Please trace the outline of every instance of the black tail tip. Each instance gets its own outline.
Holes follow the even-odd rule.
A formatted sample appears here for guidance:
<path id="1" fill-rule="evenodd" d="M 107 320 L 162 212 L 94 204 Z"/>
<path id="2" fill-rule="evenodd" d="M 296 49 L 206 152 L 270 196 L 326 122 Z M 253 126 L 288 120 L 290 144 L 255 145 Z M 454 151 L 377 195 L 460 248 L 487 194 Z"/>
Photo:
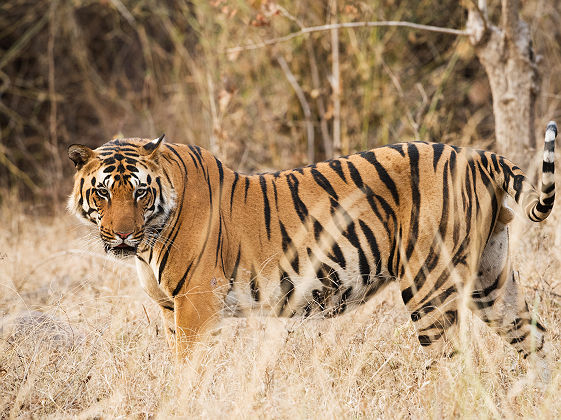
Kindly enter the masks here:
<path id="1" fill-rule="evenodd" d="M 547 124 L 546 131 L 546 132 L 552 130 L 554 133 L 554 135 L 556 138 L 558 131 L 557 125 L 555 121 L 551 121 Z"/>

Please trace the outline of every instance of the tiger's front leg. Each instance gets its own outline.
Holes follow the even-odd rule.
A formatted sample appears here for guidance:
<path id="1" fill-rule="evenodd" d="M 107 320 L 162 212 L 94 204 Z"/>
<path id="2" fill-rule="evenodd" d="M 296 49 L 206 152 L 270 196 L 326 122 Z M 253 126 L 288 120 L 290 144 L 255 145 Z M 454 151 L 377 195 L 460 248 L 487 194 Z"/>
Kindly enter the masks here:
<path id="1" fill-rule="evenodd" d="M 142 257 L 137 257 L 136 262 L 137 272 L 140 283 L 146 294 L 160 306 L 162 318 L 163 326 L 168 344 L 172 350 L 175 346 L 175 329 L 174 306 L 173 300 L 168 296 L 160 286 L 151 268 Z"/>
<path id="2" fill-rule="evenodd" d="M 216 277 L 213 277 L 195 283 L 194 279 L 187 289 L 176 295 L 174 299 L 175 331 L 175 348 L 178 361 L 183 362 L 189 359 L 192 355 L 197 343 L 199 343 L 204 340 L 206 334 L 214 328 L 218 323 L 220 319 L 220 314 L 223 307 L 225 295 L 222 290 L 221 283 Z"/>

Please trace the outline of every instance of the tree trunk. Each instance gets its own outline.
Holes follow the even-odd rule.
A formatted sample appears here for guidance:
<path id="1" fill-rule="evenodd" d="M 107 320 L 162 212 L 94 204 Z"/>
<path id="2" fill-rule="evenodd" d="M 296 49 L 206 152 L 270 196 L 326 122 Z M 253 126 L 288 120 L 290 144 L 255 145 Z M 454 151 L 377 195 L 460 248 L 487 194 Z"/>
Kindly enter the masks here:
<path id="1" fill-rule="evenodd" d="M 479 60 L 487 73 L 493 97 L 493 109 L 495 120 L 496 150 L 516 163 L 524 163 L 527 153 L 535 150 L 535 132 L 534 123 L 535 103 L 539 88 L 538 80 L 539 76 L 536 64 L 528 25 L 519 18 L 519 0 L 502 0 L 502 13 L 500 27 L 491 24 L 487 17 L 485 0 L 479 0 L 479 8 L 469 9 L 467 28 L 471 33 L 470 39 Z"/>

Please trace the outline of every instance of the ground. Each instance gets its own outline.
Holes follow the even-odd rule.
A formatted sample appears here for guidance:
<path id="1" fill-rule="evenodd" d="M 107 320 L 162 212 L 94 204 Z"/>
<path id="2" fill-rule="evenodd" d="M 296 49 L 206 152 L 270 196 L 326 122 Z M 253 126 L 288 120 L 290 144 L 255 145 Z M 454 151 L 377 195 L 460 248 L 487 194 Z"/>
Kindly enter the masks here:
<path id="1" fill-rule="evenodd" d="M 287 321 L 259 318 L 225 321 L 199 353 L 200 365 L 196 371 L 189 366 L 178 370 L 166 343 L 157 307 L 140 289 L 132 261 L 119 261 L 106 257 L 89 229 L 61 210 L 48 217 L 37 216 L 36 211 L 8 198 L 0 209 L 0 418 L 41 416 L 91 418 L 174 416 L 217 418 L 394 418 L 509 417 L 560 418 L 561 412 L 558 396 L 561 392 L 561 282 L 558 275 L 561 267 L 561 206 L 557 206 L 548 220 L 537 226 L 517 215 L 511 237 L 513 261 L 530 303 L 535 306 L 549 333 L 552 379 L 544 386 L 532 380 L 532 366 L 475 318 L 465 323 L 458 354 L 425 370 L 426 360 L 396 288 L 392 286 L 363 308 L 333 320 Z"/>

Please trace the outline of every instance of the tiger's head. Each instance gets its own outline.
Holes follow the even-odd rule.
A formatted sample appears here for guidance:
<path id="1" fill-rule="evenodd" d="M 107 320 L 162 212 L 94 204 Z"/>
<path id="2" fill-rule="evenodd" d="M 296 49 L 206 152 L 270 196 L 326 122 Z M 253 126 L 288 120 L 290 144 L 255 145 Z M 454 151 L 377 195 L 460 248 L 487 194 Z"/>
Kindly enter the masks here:
<path id="1" fill-rule="evenodd" d="M 73 191 L 69 198 L 68 209 L 82 220 L 96 224 L 106 251 L 122 257 L 134 255 L 142 243 L 153 244 L 174 208 L 175 195 L 169 176 L 159 163 L 160 148 L 165 135 L 152 141 L 136 139 L 119 139 L 113 140 L 94 150 L 82 145 L 72 144 L 68 149 L 68 153 L 77 170 Z"/>

